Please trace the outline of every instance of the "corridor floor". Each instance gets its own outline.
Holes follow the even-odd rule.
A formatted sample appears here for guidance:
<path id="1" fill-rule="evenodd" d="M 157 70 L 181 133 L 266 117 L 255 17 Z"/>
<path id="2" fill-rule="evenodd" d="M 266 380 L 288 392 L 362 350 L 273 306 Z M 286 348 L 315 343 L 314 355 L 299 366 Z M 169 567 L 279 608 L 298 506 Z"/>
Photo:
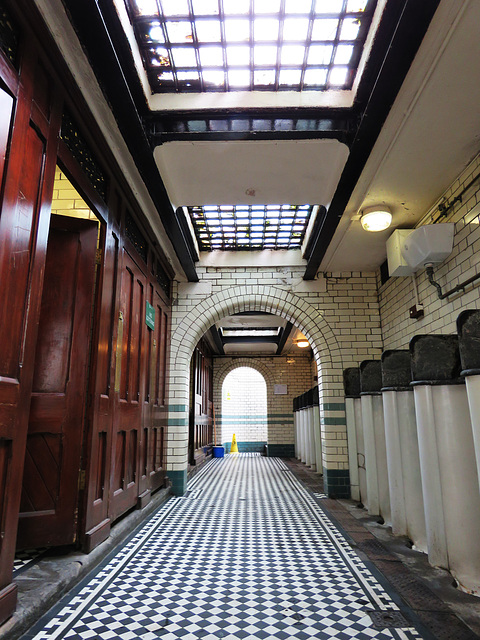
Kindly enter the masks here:
<path id="1" fill-rule="evenodd" d="M 303 486 L 282 460 L 253 454 L 237 454 L 210 461 L 190 482 L 185 497 L 169 499 L 119 550 L 51 610 L 23 639 L 101 639 L 144 640 L 243 639 L 305 639 L 310 638 L 347 640 L 432 638 L 421 634 L 408 620 L 409 611 L 398 607 L 399 600 L 357 555 L 342 532 L 334 526 L 321 507 L 322 494 L 314 494 Z"/>

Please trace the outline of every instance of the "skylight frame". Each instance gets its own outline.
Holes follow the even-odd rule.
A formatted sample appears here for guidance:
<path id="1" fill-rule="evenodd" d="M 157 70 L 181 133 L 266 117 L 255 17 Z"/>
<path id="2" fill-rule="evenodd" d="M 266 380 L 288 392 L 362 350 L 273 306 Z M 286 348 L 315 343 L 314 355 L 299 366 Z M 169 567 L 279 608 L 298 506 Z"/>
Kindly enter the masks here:
<path id="1" fill-rule="evenodd" d="M 212 251 L 216 250 L 231 251 L 278 250 L 297 250 L 301 248 L 313 209 L 315 205 L 219 205 L 186 207 L 193 227 L 200 251 Z"/>
<path id="2" fill-rule="evenodd" d="M 274 327 L 235 327 L 237 328 L 229 327 L 220 327 L 220 331 L 223 338 L 249 338 L 253 337 L 256 338 L 260 337 L 279 338 L 282 329 L 279 325 Z"/>
<path id="3" fill-rule="evenodd" d="M 377 0 L 365 0 L 365 11 L 350 11 L 349 7 L 363 0 L 328 0 L 342 8 L 335 13 L 324 13 L 318 10 L 326 0 L 312 0 L 310 12 L 288 13 L 289 0 L 281 0 L 281 13 L 255 13 L 255 0 L 250 0 L 248 13 L 224 14 L 225 0 L 218 0 L 218 16 L 201 16 L 194 14 L 195 0 L 187 0 L 177 6 L 188 6 L 188 16 L 183 9 L 183 15 L 171 16 L 163 14 L 162 3 L 166 0 L 148 0 L 151 10 L 157 5 L 157 15 L 141 15 L 136 7 L 147 0 L 125 0 L 128 8 L 151 88 L 153 93 L 218 93 L 256 91 L 265 92 L 350 90 L 353 85 Z M 279 27 L 278 38 L 256 40 L 255 18 L 262 21 L 277 20 Z M 228 20 L 248 21 L 248 40 L 228 40 Z M 200 25 L 213 24 L 214 19 L 221 27 L 218 41 L 203 42 L 197 37 Z M 308 22 L 307 34 L 302 38 L 285 40 L 283 34 L 288 32 L 288 26 L 292 20 Z M 259 50 L 263 47 L 276 47 L 277 55 L 274 63 L 257 65 L 255 44 Z M 249 65 L 232 65 L 230 53 L 235 49 L 243 49 L 248 46 L 250 54 Z M 335 36 L 316 38 L 317 25 L 326 20 L 336 20 Z M 332 48 L 329 62 L 321 60 L 311 64 L 309 58 L 311 51 L 320 46 Z M 343 39 L 342 28 L 352 21 L 359 21 L 358 33 L 353 38 Z M 352 47 L 351 59 L 336 65 L 335 58 L 341 47 Z M 186 52 L 190 60 L 189 66 L 175 65 L 175 53 Z M 174 38 L 171 27 L 172 23 L 176 24 L 177 31 L 190 32 L 190 39 Z M 305 47 L 303 60 L 293 62 L 294 48 Z M 149 36 L 155 23 L 158 28 L 155 37 L 162 33 L 163 44 Z M 214 65 L 203 64 L 208 50 L 216 60 Z M 292 47 L 291 55 L 282 56 L 283 47 Z M 238 82 L 233 82 L 238 75 Z"/>

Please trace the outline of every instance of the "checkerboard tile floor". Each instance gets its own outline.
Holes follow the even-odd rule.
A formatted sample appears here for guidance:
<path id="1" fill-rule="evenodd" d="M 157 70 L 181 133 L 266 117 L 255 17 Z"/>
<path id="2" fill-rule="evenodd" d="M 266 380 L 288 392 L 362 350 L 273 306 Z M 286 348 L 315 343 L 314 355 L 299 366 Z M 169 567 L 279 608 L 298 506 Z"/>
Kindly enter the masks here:
<path id="1" fill-rule="evenodd" d="M 325 515 L 316 498 L 293 475 L 281 460 L 247 453 L 212 460 L 191 480 L 186 497 L 170 499 L 122 548 L 117 554 L 61 601 L 24 639 L 120 640 L 273 639 L 325 639 L 350 640 L 385 639 L 410 640 L 423 638 L 406 620 L 392 598 L 351 548 L 347 540 Z M 383 628 L 371 618 L 368 612 L 385 613 L 387 619 L 400 618 L 394 628 Z"/>
<path id="2" fill-rule="evenodd" d="M 18 574 L 37 562 L 40 558 L 41 559 L 47 550 L 47 548 L 43 547 L 39 548 L 17 551 L 15 556 L 14 563 L 14 570 L 13 568 L 14 575 L 18 575 Z"/>

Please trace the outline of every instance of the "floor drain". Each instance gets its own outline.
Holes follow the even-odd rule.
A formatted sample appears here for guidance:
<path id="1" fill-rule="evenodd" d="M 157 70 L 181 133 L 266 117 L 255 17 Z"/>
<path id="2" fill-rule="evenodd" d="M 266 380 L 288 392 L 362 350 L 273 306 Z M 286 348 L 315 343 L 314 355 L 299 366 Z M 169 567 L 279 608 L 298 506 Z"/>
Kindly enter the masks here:
<path id="1" fill-rule="evenodd" d="M 398 611 L 390 611 L 368 611 L 367 612 L 373 623 L 373 627 L 378 629 L 395 628 L 407 628 L 412 626 L 402 614 Z"/>

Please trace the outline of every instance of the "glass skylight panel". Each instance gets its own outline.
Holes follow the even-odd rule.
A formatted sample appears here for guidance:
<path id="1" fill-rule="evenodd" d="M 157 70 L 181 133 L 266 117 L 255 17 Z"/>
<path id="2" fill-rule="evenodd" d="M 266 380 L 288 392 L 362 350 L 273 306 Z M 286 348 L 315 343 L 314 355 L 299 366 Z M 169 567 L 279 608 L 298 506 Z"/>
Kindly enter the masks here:
<path id="1" fill-rule="evenodd" d="M 331 61 L 333 49 L 333 45 L 325 45 L 310 45 L 308 53 L 307 64 L 312 65 L 329 65 Z"/>
<path id="2" fill-rule="evenodd" d="M 276 78 L 276 71 L 273 69 L 269 70 L 254 71 L 254 85 L 258 88 L 264 86 L 274 85 Z"/>
<path id="3" fill-rule="evenodd" d="M 321 13 L 328 14 L 330 13 L 335 14 L 339 14 L 342 10 L 343 0 L 316 0 L 315 9 L 316 13 Z"/>
<path id="4" fill-rule="evenodd" d="M 330 41 L 335 40 L 339 24 L 339 20 L 335 19 L 322 19 L 324 18 L 315 20 L 312 31 L 312 41 Z"/>
<path id="5" fill-rule="evenodd" d="M 278 50 L 277 46 L 265 45 L 258 45 L 254 47 L 254 57 L 255 65 L 261 66 L 266 65 L 276 65 L 277 59 Z"/>
<path id="6" fill-rule="evenodd" d="M 225 15 L 231 15 L 248 14 L 250 10 L 250 0 L 223 0 L 223 7 Z"/>
<path id="7" fill-rule="evenodd" d="M 196 20 L 196 33 L 198 41 L 202 43 L 216 43 L 221 42 L 221 33 L 220 22 L 214 20 L 210 20 L 207 19 L 203 20 Z"/>
<path id="8" fill-rule="evenodd" d="M 281 0 L 254 0 L 254 12 L 257 14 L 274 14 L 280 12 L 280 8 Z"/>
<path id="9" fill-rule="evenodd" d="M 245 19 L 225 19 L 225 36 L 226 42 L 244 42 L 249 40 L 250 36 L 250 22 Z"/>
<path id="10" fill-rule="evenodd" d="M 180 43 L 189 42 L 193 41 L 193 38 L 191 24 L 188 22 L 167 22 L 166 25 L 167 35 L 171 43 Z"/>
<path id="11" fill-rule="evenodd" d="M 218 0 L 192 0 L 192 5 L 194 14 L 198 16 L 206 15 L 207 16 L 211 15 L 214 16 L 219 14 Z"/>
<path id="12" fill-rule="evenodd" d="M 171 52 L 172 58 L 172 62 L 177 68 L 184 67 L 197 67 L 197 62 L 195 53 L 195 49 L 186 48 L 172 47 Z"/>
<path id="13" fill-rule="evenodd" d="M 223 67 L 223 49 L 220 47 L 203 47 L 199 52 L 200 58 L 200 62 L 203 67 Z"/>
<path id="14" fill-rule="evenodd" d="M 334 85 L 341 86 L 345 83 L 348 71 L 348 68 L 337 67 L 332 70 L 329 80 L 331 84 Z"/>
<path id="15" fill-rule="evenodd" d="M 292 249 L 299 248 L 303 240 L 313 207 L 309 205 L 285 205 L 251 206 L 243 205 L 228 207 L 223 205 L 218 207 L 210 206 L 187 207 L 199 246 L 201 251 L 220 250 L 247 250 L 267 248 L 276 249 Z"/>
<path id="16" fill-rule="evenodd" d="M 305 48 L 298 45 L 285 45 L 281 51 L 281 64 L 287 66 L 297 66 L 302 65 L 305 53 Z"/>
<path id="17" fill-rule="evenodd" d="M 188 0 L 162 0 L 162 5 L 163 13 L 166 17 L 171 16 L 188 16 L 189 14 Z"/>
<path id="18" fill-rule="evenodd" d="M 353 49 L 354 49 L 352 45 L 339 45 L 336 50 L 334 58 L 334 63 L 340 65 L 344 65 L 349 63 L 352 57 L 353 53 Z"/>
<path id="19" fill-rule="evenodd" d="M 285 6 L 285 10 L 286 14 L 309 14 L 312 8 L 312 0 L 286 0 Z"/>
<path id="20" fill-rule="evenodd" d="M 310 20 L 306 18 L 285 18 L 283 26 L 283 41 L 300 41 L 305 42 L 307 38 Z"/>
<path id="21" fill-rule="evenodd" d="M 221 332 L 224 337 L 249 337 L 260 336 L 260 337 L 273 336 L 274 337 L 279 335 L 280 331 L 280 327 L 262 328 L 257 328 L 253 327 L 249 328 L 235 328 L 221 327 Z"/>
<path id="22" fill-rule="evenodd" d="M 232 69 L 228 71 L 228 82 L 231 87 L 248 87 L 250 84 L 250 70 L 238 70 Z"/>
<path id="23" fill-rule="evenodd" d="M 227 56 L 227 64 L 230 66 L 249 66 L 250 58 L 250 48 L 245 46 L 227 46 L 226 50 Z"/>
<path id="24" fill-rule="evenodd" d="M 254 36 L 255 42 L 277 41 L 279 35 L 279 31 L 280 23 L 279 18 L 275 19 L 261 17 L 263 18 L 256 18 L 254 21 Z"/>
<path id="25" fill-rule="evenodd" d="M 258 91 L 309 91 L 351 89 L 377 0 L 241 0 L 125 0 L 129 7 L 137 39 L 153 92 Z"/>

